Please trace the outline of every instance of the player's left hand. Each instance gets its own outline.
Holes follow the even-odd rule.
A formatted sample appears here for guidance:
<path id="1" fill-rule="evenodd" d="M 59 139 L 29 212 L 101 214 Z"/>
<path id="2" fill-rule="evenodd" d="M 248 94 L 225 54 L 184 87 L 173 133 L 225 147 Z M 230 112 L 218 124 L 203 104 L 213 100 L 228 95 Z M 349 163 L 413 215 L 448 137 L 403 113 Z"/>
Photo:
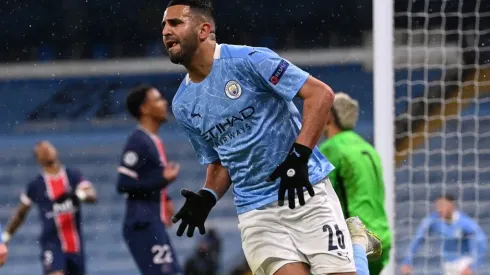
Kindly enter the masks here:
<path id="1" fill-rule="evenodd" d="M 473 273 L 470 267 L 466 267 L 461 274 L 462 275 L 472 275 Z"/>
<path id="2" fill-rule="evenodd" d="M 274 170 L 267 180 L 269 181 L 273 181 L 279 178 L 281 179 L 279 188 L 278 201 L 279 206 L 284 206 L 284 199 L 286 191 L 288 192 L 289 208 L 294 210 L 295 206 L 295 193 L 297 193 L 298 199 L 301 206 L 305 204 L 304 193 L 304 188 L 306 188 L 310 196 L 314 196 L 315 193 L 309 180 L 308 169 L 308 161 L 312 152 L 310 148 L 300 144 L 294 143 L 290 150 L 288 155 L 284 161 Z"/>
<path id="3" fill-rule="evenodd" d="M 185 203 L 176 215 L 172 218 L 172 222 L 176 223 L 181 219 L 181 223 L 178 228 L 177 232 L 177 236 L 182 236 L 188 226 L 187 235 L 188 237 L 192 237 L 194 233 L 195 228 L 197 227 L 201 235 L 205 235 L 205 229 L 204 224 L 207 217 L 209 213 L 216 203 L 216 199 L 212 193 L 208 191 L 203 189 L 195 193 L 186 189 L 182 189 L 180 194 L 186 198 Z"/>

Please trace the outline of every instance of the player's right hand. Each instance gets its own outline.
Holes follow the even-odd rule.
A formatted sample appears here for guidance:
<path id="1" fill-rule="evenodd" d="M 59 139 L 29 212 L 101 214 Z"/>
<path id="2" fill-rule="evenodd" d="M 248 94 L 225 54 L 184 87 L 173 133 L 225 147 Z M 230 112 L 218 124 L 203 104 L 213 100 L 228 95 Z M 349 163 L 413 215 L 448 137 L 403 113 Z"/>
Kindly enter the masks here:
<path id="1" fill-rule="evenodd" d="M 177 232 L 177 236 L 182 236 L 187 227 L 187 236 L 192 237 L 194 233 L 195 228 L 197 227 L 201 235 L 205 235 L 205 229 L 204 224 L 209 214 L 209 213 L 216 203 L 216 199 L 212 193 L 206 190 L 201 190 L 195 193 L 186 189 L 182 189 L 181 194 L 186 200 L 184 204 L 177 214 L 172 218 L 172 222 L 176 223 L 181 219 L 181 223 L 178 228 Z"/>
<path id="2" fill-rule="evenodd" d="M 169 182 L 173 182 L 177 177 L 180 170 L 180 165 L 176 163 L 173 162 L 169 162 L 165 168 L 163 172 L 163 177 Z"/>
<path id="3" fill-rule="evenodd" d="M 401 266 L 401 271 L 402 275 L 408 275 L 412 274 L 412 267 L 409 265 L 405 265 L 407 264 Z"/>

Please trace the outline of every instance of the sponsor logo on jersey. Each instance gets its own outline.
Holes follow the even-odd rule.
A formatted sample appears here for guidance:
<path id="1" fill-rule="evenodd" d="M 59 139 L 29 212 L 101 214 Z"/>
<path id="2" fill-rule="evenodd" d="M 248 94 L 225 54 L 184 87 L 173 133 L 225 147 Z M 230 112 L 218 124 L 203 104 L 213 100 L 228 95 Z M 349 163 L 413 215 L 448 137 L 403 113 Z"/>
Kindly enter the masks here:
<path id="1" fill-rule="evenodd" d="M 53 210 L 49 212 L 46 213 L 45 216 L 48 219 L 50 219 L 57 216 L 61 214 L 70 213 L 76 213 L 77 209 L 74 205 L 72 200 L 71 199 L 67 199 L 62 202 L 58 203 L 53 203 Z"/>
<path id="2" fill-rule="evenodd" d="M 222 122 L 217 124 L 210 129 L 206 131 L 201 135 L 206 142 L 210 142 L 212 141 L 218 145 L 222 145 L 244 133 L 252 129 L 252 126 L 247 122 L 251 116 L 252 117 L 256 110 L 250 106 L 243 109 L 236 114 L 227 118 Z"/>
<path id="3" fill-rule="evenodd" d="M 232 99 L 236 99 L 240 97 L 242 93 L 242 90 L 240 85 L 237 81 L 231 80 L 232 81 L 228 81 L 225 86 L 225 93 L 228 98 Z"/>
<path id="4" fill-rule="evenodd" d="M 283 59 L 282 59 L 274 71 L 272 75 L 269 79 L 270 82 L 274 85 L 278 84 L 278 83 L 285 72 L 289 66 L 289 63 Z"/>

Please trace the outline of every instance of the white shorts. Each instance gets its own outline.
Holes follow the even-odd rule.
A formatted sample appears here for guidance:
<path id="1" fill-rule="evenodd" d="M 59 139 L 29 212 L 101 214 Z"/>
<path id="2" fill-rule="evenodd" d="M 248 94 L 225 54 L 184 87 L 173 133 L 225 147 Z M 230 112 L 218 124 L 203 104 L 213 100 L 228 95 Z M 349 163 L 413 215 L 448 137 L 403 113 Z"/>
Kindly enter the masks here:
<path id="1" fill-rule="evenodd" d="M 473 263 L 473 259 L 470 257 L 463 257 L 461 258 L 451 262 L 445 262 L 444 265 L 444 275 L 459 275 L 468 267 Z"/>
<path id="2" fill-rule="evenodd" d="M 303 262 L 309 265 L 313 274 L 323 274 L 351 272 L 355 271 L 354 257 L 350 235 L 346 224 L 338 198 L 331 185 L 330 181 L 326 178 L 314 186 L 315 196 L 311 197 L 305 191 L 305 206 L 300 206 L 296 198 L 296 209 L 289 209 L 286 200 L 284 206 L 279 207 L 276 202 L 265 207 L 247 212 L 238 216 L 243 249 L 250 268 L 255 275 L 272 275 L 280 268 L 286 264 L 296 262 Z"/>

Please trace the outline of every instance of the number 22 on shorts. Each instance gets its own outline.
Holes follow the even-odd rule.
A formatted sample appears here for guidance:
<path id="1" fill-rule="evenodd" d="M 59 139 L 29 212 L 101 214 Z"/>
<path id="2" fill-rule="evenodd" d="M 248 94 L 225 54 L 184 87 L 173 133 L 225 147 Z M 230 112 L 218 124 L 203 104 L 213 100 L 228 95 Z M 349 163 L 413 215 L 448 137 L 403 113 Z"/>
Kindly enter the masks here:
<path id="1" fill-rule="evenodd" d="M 164 264 L 169 264 L 173 262 L 172 253 L 172 252 L 169 245 L 154 245 L 151 250 L 151 252 L 155 254 L 153 258 L 153 263 L 157 265 Z"/>
<path id="2" fill-rule="evenodd" d="M 334 251 L 338 249 L 340 246 L 340 249 L 345 249 L 345 247 L 344 236 L 342 232 L 339 228 L 337 224 L 334 224 L 333 228 L 329 225 L 327 224 L 323 226 L 323 232 L 327 232 L 329 241 L 328 251 Z M 335 244 L 334 234 L 335 232 L 336 238 L 336 243 L 338 244 Z"/>

